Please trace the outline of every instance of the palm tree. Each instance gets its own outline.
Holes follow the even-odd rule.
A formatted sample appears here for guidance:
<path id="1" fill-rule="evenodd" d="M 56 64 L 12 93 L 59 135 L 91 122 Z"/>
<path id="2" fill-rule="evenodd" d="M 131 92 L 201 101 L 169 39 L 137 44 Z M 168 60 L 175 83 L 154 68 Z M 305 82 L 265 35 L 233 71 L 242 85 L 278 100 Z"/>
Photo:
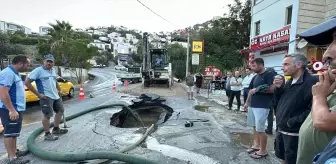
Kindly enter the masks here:
<path id="1" fill-rule="evenodd" d="M 52 27 L 49 32 L 49 36 L 50 34 L 52 38 L 51 41 L 51 52 L 54 53 L 56 61 L 55 62 L 57 63 L 54 64 L 58 65 L 58 73 L 60 77 L 61 75 L 61 73 L 59 65 L 64 65 L 67 63 L 67 59 L 69 59 L 68 43 L 70 42 L 72 34 L 73 34 L 72 25 L 68 22 L 56 20 L 56 22 L 55 24 L 51 23 L 48 24 Z"/>
<path id="2" fill-rule="evenodd" d="M 54 41 L 52 45 L 52 50 L 55 47 L 64 43 L 67 43 L 71 37 L 73 33 L 72 26 L 69 22 L 62 21 L 56 20 L 56 22 L 55 24 L 49 23 L 49 25 L 53 28 L 49 31 L 49 35 L 53 36 L 52 37 L 53 42 Z"/>

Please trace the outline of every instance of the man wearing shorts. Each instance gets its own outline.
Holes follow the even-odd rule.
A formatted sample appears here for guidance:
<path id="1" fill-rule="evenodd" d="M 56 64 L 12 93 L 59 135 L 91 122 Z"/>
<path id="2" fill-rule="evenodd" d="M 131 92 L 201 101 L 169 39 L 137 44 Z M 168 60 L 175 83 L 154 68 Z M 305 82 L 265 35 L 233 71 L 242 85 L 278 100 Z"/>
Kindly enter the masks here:
<path id="1" fill-rule="evenodd" d="M 28 89 L 30 89 L 33 93 L 39 97 L 40 101 L 41 108 L 44 115 L 42 122 L 45 133 L 44 140 L 52 141 L 57 140 L 59 137 L 54 135 L 59 135 L 67 133 L 69 131 L 66 129 L 60 129 L 59 126 L 64 110 L 62 99 L 60 96 L 61 94 L 61 90 L 56 80 L 57 76 L 53 69 L 54 63 L 54 57 L 51 55 L 46 55 L 44 58 L 44 62 L 43 66 L 37 68 L 32 71 L 27 78 L 25 83 Z M 51 134 L 49 129 L 50 125 L 50 119 L 53 115 L 54 111 L 56 113 L 54 120 L 54 127 Z M 30 84 L 35 81 L 36 86 L 37 90 Z"/>
<path id="2" fill-rule="evenodd" d="M 246 151 L 250 153 L 252 158 L 259 159 L 267 156 L 266 148 L 267 142 L 267 136 L 265 132 L 266 128 L 266 121 L 269 113 L 269 109 L 273 96 L 272 91 L 273 93 L 273 82 L 275 74 L 272 72 L 265 71 L 264 64 L 264 60 L 261 58 L 257 58 L 252 61 L 251 68 L 256 74 L 251 81 L 249 88 L 250 90 L 248 96 L 247 101 L 243 108 L 248 109 L 248 113 L 247 124 L 254 128 L 254 143 L 252 147 Z"/>
<path id="3" fill-rule="evenodd" d="M 188 100 L 193 100 L 193 87 L 195 83 L 195 75 L 194 77 L 190 71 L 188 75 L 186 78 L 186 84 L 188 87 L 188 92 L 187 90 L 188 96 Z"/>
<path id="4" fill-rule="evenodd" d="M 25 97 L 24 84 L 18 72 L 24 72 L 28 70 L 30 64 L 30 60 L 25 56 L 15 56 L 12 61 L 12 65 L 9 66 L 5 69 L 0 72 L 0 113 L 1 121 L 3 125 L 4 129 L 4 143 L 7 150 L 9 160 L 8 164 L 22 164 L 29 163 L 29 160 L 24 160 L 18 157 L 22 156 L 20 151 L 18 151 L 17 146 L 17 138 L 20 134 L 22 125 L 22 112 L 26 110 L 26 101 Z"/>

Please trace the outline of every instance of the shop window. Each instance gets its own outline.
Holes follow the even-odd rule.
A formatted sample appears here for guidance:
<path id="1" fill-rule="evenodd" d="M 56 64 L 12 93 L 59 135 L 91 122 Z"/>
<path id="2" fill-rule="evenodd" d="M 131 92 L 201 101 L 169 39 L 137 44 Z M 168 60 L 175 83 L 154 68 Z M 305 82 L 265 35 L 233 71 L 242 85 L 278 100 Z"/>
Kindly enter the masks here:
<path id="1" fill-rule="evenodd" d="M 260 34 L 260 21 L 256 22 L 255 23 L 255 36 L 261 35 Z"/>
<path id="2" fill-rule="evenodd" d="M 292 18 L 292 6 L 290 6 L 286 8 L 286 18 L 285 25 L 287 25 L 291 24 Z"/>
<path id="3" fill-rule="evenodd" d="M 310 62 L 312 59 L 313 58 L 319 61 L 322 61 L 323 55 L 326 50 L 325 48 L 309 47 L 307 49 L 307 58 Z"/>

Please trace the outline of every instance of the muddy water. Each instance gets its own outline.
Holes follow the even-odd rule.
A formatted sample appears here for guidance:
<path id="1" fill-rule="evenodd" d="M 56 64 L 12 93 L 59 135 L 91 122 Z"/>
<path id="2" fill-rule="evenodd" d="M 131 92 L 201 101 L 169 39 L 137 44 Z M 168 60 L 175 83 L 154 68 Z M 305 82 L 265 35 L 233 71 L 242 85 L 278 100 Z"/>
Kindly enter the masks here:
<path id="1" fill-rule="evenodd" d="M 196 105 L 194 108 L 196 108 L 194 109 L 202 112 L 208 112 L 209 108 L 209 106 Z"/>
<path id="2" fill-rule="evenodd" d="M 253 135 L 249 133 L 237 132 L 232 132 L 231 134 L 232 138 L 235 143 L 240 145 L 246 148 L 248 148 L 252 146 L 253 144 Z"/>
<path id="3" fill-rule="evenodd" d="M 160 115 L 163 113 L 163 109 L 153 108 L 152 109 L 140 110 L 137 111 L 137 112 L 143 123 L 143 126 L 141 123 L 133 118 L 131 114 L 130 114 L 126 116 L 126 120 L 123 125 L 122 128 L 135 128 L 144 127 L 142 126 L 148 127 L 152 125 L 152 124 L 156 124 L 159 120 L 160 119 Z"/>

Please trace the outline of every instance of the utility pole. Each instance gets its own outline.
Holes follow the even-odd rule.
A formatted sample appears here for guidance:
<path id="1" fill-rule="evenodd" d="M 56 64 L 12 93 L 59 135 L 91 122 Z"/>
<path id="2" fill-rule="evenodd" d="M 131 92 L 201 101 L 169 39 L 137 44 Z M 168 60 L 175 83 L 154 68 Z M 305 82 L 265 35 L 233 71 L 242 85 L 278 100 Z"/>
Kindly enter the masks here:
<path id="1" fill-rule="evenodd" d="M 189 47 L 190 37 L 188 29 L 187 30 L 187 50 L 186 65 L 186 78 L 188 76 L 189 68 Z"/>

